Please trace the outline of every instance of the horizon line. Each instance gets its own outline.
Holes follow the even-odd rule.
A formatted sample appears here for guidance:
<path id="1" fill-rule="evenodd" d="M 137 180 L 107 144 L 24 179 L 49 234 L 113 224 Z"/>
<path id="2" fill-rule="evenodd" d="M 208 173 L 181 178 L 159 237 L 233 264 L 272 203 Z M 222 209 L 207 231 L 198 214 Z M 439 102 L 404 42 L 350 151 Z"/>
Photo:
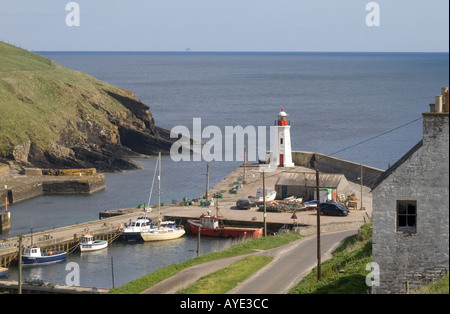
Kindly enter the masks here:
<path id="1" fill-rule="evenodd" d="M 75 52 L 80 53 L 182 53 L 186 54 L 207 53 L 240 53 L 257 54 L 255 53 L 268 54 L 274 53 L 281 54 L 290 54 L 313 53 L 355 53 L 359 54 L 366 53 L 370 54 L 373 53 L 385 53 L 412 54 L 416 53 L 425 54 L 429 53 L 432 54 L 449 54 L 449 51 L 255 51 L 237 50 L 233 51 L 205 50 L 194 51 L 190 50 L 124 50 L 29 50 L 32 52 L 64 52 L 71 53 Z"/>

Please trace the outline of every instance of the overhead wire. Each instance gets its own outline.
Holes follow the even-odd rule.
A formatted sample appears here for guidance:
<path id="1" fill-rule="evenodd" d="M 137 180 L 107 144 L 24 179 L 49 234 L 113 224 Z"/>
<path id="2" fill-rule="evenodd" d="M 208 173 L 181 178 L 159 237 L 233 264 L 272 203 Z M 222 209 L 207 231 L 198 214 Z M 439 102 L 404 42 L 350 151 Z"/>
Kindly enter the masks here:
<path id="1" fill-rule="evenodd" d="M 384 132 L 365 140 L 342 149 L 330 154 L 327 154 L 327 156 L 332 156 L 334 155 L 342 152 L 355 147 L 373 140 L 377 138 L 397 130 L 422 119 L 424 117 L 420 117 L 418 118 L 406 123 L 392 129 Z"/>

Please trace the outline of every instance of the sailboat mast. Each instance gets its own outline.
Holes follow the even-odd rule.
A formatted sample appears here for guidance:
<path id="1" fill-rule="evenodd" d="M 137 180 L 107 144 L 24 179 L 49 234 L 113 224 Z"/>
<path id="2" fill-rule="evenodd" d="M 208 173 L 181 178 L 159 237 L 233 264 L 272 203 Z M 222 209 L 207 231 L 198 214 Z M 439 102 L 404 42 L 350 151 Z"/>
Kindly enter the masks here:
<path id="1" fill-rule="evenodd" d="M 161 220 L 160 217 L 160 212 L 161 202 L 160 198 L 161 186 L 161 152 L 159 152 L 158 159 L 158 164 L 159 168 L 158 175 L 158 225 L 159 225 Z"/>

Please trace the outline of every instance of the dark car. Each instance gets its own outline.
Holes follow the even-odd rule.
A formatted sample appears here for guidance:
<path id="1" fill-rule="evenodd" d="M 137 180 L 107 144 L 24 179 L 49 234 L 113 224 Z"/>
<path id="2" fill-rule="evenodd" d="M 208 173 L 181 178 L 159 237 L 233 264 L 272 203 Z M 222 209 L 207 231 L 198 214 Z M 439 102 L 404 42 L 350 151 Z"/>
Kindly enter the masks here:
<path id="1" fill-rule="evenodd" d="M 328 202 L 324 203 L 321 203 L 319 207 L 320 209 L 320 214 L 323 215 L 342 216 L 347 216 L 350 212 L 348 209 L 341 204 L 334 202 Z"/>
<path id="2" fill-rule="evenodd" d="M 251 205 L 251 202 L 247 199 L 240 199 L 236 202 L 236 206 L 239 208 L 237 209 L 250 209 Z"/>

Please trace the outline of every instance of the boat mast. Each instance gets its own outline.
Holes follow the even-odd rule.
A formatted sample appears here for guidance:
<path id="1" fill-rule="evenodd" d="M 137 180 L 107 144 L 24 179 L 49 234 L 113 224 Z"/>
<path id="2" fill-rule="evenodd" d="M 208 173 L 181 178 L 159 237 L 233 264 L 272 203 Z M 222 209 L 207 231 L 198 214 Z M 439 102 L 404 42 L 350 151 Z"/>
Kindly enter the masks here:
<path id="1" fill-rule="evenodd" d="M 161 152 L 159 152 L 158 159 L 158 164 L 159 168 L 158 175 L 158 226 L 160 226 L 161 219 L 160 215 L 161 199 L 160 201 L 161 183 Z"/>

